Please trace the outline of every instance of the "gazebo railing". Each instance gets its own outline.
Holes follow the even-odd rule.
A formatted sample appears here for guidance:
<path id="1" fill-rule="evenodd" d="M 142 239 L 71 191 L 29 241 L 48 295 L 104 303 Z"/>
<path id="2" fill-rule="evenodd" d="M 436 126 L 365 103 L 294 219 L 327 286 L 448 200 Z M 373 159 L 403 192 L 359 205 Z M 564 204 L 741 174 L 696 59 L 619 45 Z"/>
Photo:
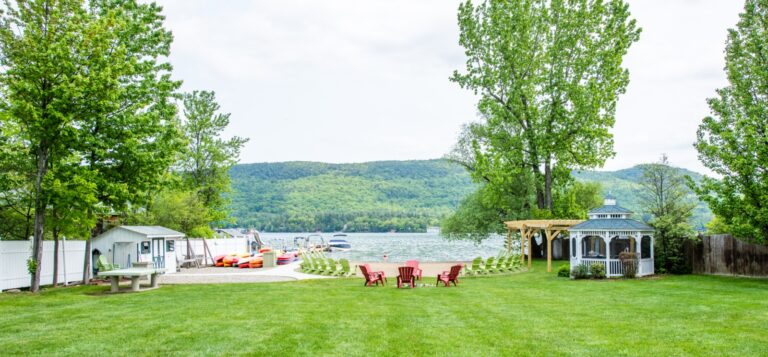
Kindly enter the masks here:
<path id="1" fill-rule="evenodd" d="M 581 258 L 577 263 L 582 263 L 589 267 L 595 264 L 600 264 L 606 266 L 606 275 L 609 277 L 619 277 L 624 275 L 624 266 L 620 259 L 588 258 Z M 639 259 L 638 265 L 637 276 L 651 275 L 654 271 L 654 262 L 652 258 Z"/>

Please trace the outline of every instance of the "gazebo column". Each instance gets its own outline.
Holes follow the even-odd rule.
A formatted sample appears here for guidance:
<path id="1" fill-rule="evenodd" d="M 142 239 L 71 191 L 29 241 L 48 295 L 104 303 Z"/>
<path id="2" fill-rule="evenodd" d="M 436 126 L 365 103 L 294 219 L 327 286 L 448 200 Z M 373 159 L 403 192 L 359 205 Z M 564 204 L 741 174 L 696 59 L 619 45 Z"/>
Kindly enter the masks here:
<path id="1" fill-rule="evenodd" d="M 575 255 L 578 262 L 582 261 L 581 260 L 582 254 L 581 250 L 582 246 L 582 235 L 577 233 L 575 237 L 571 239 L 575 239 L 576 244 L 575 251 Z"/>
<path id="2" fill-rule="evenodd" d="M 606 276 L 609 277 L 611 273 L 611 266 L 610 262 L 611 256 L 611 242 L 613 238 L 611 237 L 610 236 L 608 232 L 606 232 L 605 239 L 604 239 L 606 246 Z"/>
<path id="3" fill-rule="evenodd" d="M 655 241 L 654 243 L 655 238 L 651 235 L 649 235 L 650 241 L 650 257 L 648 258 L 651 258 L 652 273 L 655 273 L 655 251 L 654 246 L 655 248 Z"/>

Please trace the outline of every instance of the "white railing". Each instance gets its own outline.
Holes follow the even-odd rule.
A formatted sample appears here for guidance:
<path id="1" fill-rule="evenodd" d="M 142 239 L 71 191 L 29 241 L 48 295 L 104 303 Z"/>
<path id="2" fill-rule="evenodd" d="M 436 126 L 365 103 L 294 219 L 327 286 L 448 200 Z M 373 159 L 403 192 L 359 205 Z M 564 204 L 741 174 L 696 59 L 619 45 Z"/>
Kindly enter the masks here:
<path id="1" fill-rule="evenodd" d="M 615 259 L 583 258 L 579 260 L 572 259 L 572 265 L 581 263 L 589 267 L 595 264 L 603 264 L 606 268 L 606 276 L 611 277 L 619 277 L 623 276 L 625 269 L 620 259 Z M 640 259 L 638 263 L 637 276 L 645 276 L 654 274 L 654 262 L 652 258 L 647 258 L 643 259 Z"/>
<path id="2" fill-rule="evenodd" d="M 591 268 L 592 265 L 597 264 L 605 265 L 605 259 L 598 259 L 582 258 L 581 261 L 581 263 L 586 265 L 586 266 Z"/>
<path id="3" fill-rule="evenodd" d="M 639 276 L 652 275 L 654 274 L 654 259 L 652 258 L 646 258 L 644 259 L 640 259 L 640 268 L 638 274 Z"/>

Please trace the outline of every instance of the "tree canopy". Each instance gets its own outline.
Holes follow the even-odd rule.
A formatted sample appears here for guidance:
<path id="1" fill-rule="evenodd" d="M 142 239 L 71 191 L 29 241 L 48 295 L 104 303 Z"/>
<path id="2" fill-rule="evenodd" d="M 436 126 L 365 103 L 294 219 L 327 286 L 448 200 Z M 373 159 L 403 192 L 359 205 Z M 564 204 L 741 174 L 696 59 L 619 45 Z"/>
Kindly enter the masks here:
<path id="1" fill-rule="evenodd" d="M 156 186 L 174 158 L 172 141 L 179 137 L 174 120 L 175 109 L 170 100 L 179 83 L 170 79 L 170 65 L 159 59 L 168 55 L 172 36 L 162 27 L 163 17 L 155 4 L 140 4 L 134 0 L 95 0 L 87 3 L 75 0 L 44 1 L 40 0 L 5 1 L 0 18 L 0 63 L 5 70 L 0 77 L 0 86 L 3 96 L 2 129 L 5 135 L 10 132 L 15 141 L 3 144 L 17 145 L 23 163 L 16 167 L 19 176 L 24 178 L 13 191 L 28 192 L 34 216 L 33 258 L 36 263 L 32 278 L 32 291 L 38 291 L 43 238 L 47 221 L 66 226 L 61 229 L 82 237 L 90 235 L 101 213 L 124 208 L 131 203 L 140 203 L 149 189 Z M 56 210 L 49 221 L 48 208 Z"/>
<path id="2" fill-rule="evenodd" d="M 700 198 L 708 203 L 714 214 L 730 227 L 733 234 L 749 240 L 768 241 L 768 47 L 765 42 L 768 35 L 768 0 L 747 0 L 736 28 L 729 30 L 725 53 L 726 65 L 725 69 L 729 85 L 717 91 L 717 96 L 708 100 L 712 115 L 704 118 L 698 129 L 695 146 L 704 165 L 718 175 L 720 179 L 706 178 L 695 189 Z"/>
<path id="3" fill-rule="evenodd" d="M 616 103 L 629 82 L 628 72 L 622 65 L 623 58 L 640 33 L 626 3 L 620 0 L 605 1 L 587 0 L 568 1 L 556 0 L 507 1 L 499 0 L 485 0 L 476 5 L 469 0 L 459 7 L 458 17 L 460 32 L 459 43 L 464 47 L 467 58 L 465 71 L 454 71 L 451 80 L 481 96 L 477 106 L 482 120 L 467 126 L 450 158 L 461 163 L 471 171 L 476 180 L 490 187 L 484 190 L 500 194 L 496 201 L 519 201 L 520 211 L 506 212 L 505 216 L 530 215 L 531 211 L 546 210 L 554 214 L 556 193 L 571 184 L 570 171 L 601 166 L 613 153 L 613 140 L 610 131 L 615 121 Z"/>

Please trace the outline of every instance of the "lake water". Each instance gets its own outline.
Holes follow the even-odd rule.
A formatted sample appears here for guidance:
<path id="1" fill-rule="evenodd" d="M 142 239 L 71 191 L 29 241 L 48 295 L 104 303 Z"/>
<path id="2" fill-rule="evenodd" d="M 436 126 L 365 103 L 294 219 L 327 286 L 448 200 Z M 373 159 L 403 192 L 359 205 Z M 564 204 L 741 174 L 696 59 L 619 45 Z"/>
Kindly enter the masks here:
<path id="1" fill-rule="evenodd" d="M 503 237 L 497 236 L 486 239 L 479 245 L 469 241 L 448 241 L 438 234 L 424 233 L 347 233 L 347 240 L 353 248 L 346 252 L 331 252 L 326 254 L 334 259 L 344 258 L 355 261 L 381 262 L 386 254 L 388 262 L 403 262 L 411 259 L 415 259 L 425 262 L 454 261 L 468 261 L 480 256 L 485 257 L 496 256 L 503 249 L 504 241 Z M 278 247 L 284 244 L 289 247 L 293 245 L 293 238 L 299 236 L 306 236 L 311 233 L 260 233 L 261 239 L 267 244 Z M 331 239 L 332 234 L 321 234 L 327 243 Z"/>

